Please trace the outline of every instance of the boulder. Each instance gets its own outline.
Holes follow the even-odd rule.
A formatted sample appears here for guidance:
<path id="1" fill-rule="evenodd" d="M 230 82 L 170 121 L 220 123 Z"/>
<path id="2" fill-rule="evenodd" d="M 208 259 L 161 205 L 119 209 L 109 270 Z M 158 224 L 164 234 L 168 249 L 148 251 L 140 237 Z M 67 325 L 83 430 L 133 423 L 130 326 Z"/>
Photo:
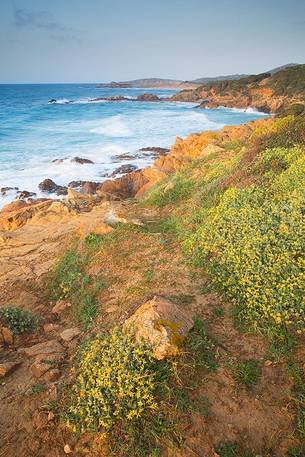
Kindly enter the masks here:
<path id="1" fill-rule="evenodd" d="M 45 180 L 41 182 L 38 186 L 39 190 L 45 193 L 56 193 L 56 195 L 66 195 L 68 191 L 67 192 L 67 187 L 58 185 L 52 180 L 50 179 L 45 179 Z"/>
<path id="2" fill-rule="evenodd" d="M 1 189 L 0 187 L 0 192 L 3 196 L 7 194 L 7 192 L 12 191 L 10 190 L 18 191 L 18 187 L 2 187 Z"/>
<path id="3" fill-rule="evenodd" d="M 92 160 L 85 158 L 75 157 L 70 161 L 78 164 L 93 164 L 94 162 Z"/>
<path id="4" fill-rule="evenodd" d="M 38 213 L 44 211 L 52 204 L 52 200 L 48 199 L 41 199 L 34 202 L 26 202 L 22 200 L 12 202 L 1 209 L 0 214 L 0 230 L 6 230 L 10 231 L 15 230 L 20 227 L 24 225 Z"/>
<path id="5" fill-rule="evenodd" d="M 72 328 L 66 329 L 60 333 L 60 336 L 64 342 L 69 342 L 80 335 L 80 329 L 76 327 Z"/>
<path id="6" fill-rule="evenodd" d="M 132 164 L 125 164 L 115 169 L 111 175 L 112 178 L 118 174 L 125 174 L 130 173 L 136 170 L 138 167 Z"/>
<path id="7" fill-rule="evenodd" d="M 4 377 L 7 375 L 11 374 L 21 363 L 20 361 L 14 361 L 12 362 L 5 362 L 0 364 L 0 378 Z"/>
<path id="8" fill-rule="evenodd" d="M 106 196 L 108 195 L 123 199 L 128 198 L 134 197 L 138 190 L 148 182 L 141 170 L 138 170 L 133 172 L 126 174 L 121 177 L 114 180 L 107 180 L 100 184 L 97 188 L 97 195 Z"/>
<path id="9" fill-rule="evenodd" d="M 143 340 L 152 345 L 155 358 L 159 360 L 172 356 L 178 355 L 181 350 L 181 347 L 186 336 L 193 326 L 193 321 L 190 314 L 180 306 L 164 298 L 155 296 L 150 300 L 139 306 L 132 316 L 127 319 L 124 324 L 124 328 L 135 333 L 135 336 L 138 341 Z"/>
<path id="10" fill-rule="evenodd" d="M 25 348 L 20 348 L 19 351 L 29 357 L 35 357 L 40 355 L 44 355 L 46 356 L 52 354 L 61 354 L 64 352 L 64 348 L 57 340 L 53 339 L 54 340 L 50 340 L 40 343 L 39 343 L 33 346 Z"/>
<path id="11" fill-rule="evenodd" d="M 25 199 L 29 198 L 34 197 L 37 195 L 35 192 L 30 192 L 25 190 L 23 191 L 19 191 L 17 192 L 18 196 L 18 199 L 22 200 Z"/>
<path id="12" fill-rule="evenodd" d="M 155 101 L 160 101 L 160 99 L 157 95 L 149 93 L 145 93 L 140 95 L 139 95 L 136 100 L 139 101 L 150 101 L 148 102 Z"/>
<path id="13" fill-rule="evenodd" d="M 147 153 L 149 154 L 144 154 L 154 157 L 156 157 L 168 154 L 170 150 L 168 148 L 156 147 L 145 147 L 138 150 L 141 152 Z"/>

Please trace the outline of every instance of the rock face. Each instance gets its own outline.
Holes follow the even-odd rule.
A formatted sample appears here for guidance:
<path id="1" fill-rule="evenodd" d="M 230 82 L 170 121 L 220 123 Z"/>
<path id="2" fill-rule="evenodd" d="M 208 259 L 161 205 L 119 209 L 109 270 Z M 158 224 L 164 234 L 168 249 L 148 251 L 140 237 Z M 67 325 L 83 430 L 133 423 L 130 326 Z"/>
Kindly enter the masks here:
<path id="1" fill-rule="evenodd" d="M 4 376 L 8 375 L 14 371 L 21 363 L 22 362 L 5 362 L 0 364 L 0 378 L 4 377 Z"/>
<path id="2" fill-rule="evenodd" d="M 52 203 L 52 200 L 41 199 L 33 202 L 28 203 L 22 200 L 14 201 L 8 205 L 4 206 L 0 212 L 0 230 L 8 231 L 17 229 L 22 226 L 36 214 L 46 210 Z"/>
<path id="3" fill-rule="evenodd" d="M 19 351 L 29 357 L 34 357 L 44 355 L 42 356 L 46 356 L 56 354 L 61 354 L 65 351 L 63 347 L 57 340 L 53 339 L 54 340 L 49 340 L 42 343 L 39 343 L 33 346 L 26 348 L 21 348 Z"/>
<path id="4" fill-rule="evenodd" d="M 73 340 L 75 338 L 80 335 L 80 329 L 76 327 L 72 328 L 66 329 L 60 333 L 60 336 L 64 342 L 69 342 Z"/>
<path id="5" fill-rule="evenodd" d="M 141 170 L 133 172 L 127 174 L 122 177 L 115 180 L 107 180 L 100 184 L 97 189 L 97 195 L 104 196 L 113 196 L 119 198 L 130 198 L 135 196 L 139 189 L 147 183 L 147 180 Z"/>
<path id="6" fill-rule="evenodd" d="M 154 298 L 141 305 L 132 316 L 125 321 L 124 328 L 135 332 L 136 340 L 143 340 L 152 345 L 155 358 L 159 360 L 176 355 L 180 352 L 184 339 L 189 331 L 193 326 L 193 320 L 187 312 L 179 306 L 170 301 L 163 298 L 155 296 Z"/>
<path id="7" fill-rule="evenodd" d="M 52 180 L 50 179 L 46 179 L 40 183 L 38 187 L 42 192 L 49 193 L 56 193 L 56 195 L 66 195 L 67 193 L 67 187 L 58 185 Z"/>

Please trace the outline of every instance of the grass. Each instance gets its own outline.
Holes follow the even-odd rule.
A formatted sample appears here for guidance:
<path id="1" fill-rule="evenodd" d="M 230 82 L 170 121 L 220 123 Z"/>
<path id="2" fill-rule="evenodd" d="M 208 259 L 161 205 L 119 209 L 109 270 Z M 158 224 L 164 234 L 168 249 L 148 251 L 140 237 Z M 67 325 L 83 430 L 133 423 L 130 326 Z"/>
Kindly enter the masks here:
<path id="1" fill-rule="evenodd" d="M 258 362 L 254 360 L 250 360 L 238 363 L 232 366 L 232 374 L 234 379 L 237 384 L 244 384 L 248 389 L 252 387 L 258 383 L 260 376 L 260 371 Z"/>

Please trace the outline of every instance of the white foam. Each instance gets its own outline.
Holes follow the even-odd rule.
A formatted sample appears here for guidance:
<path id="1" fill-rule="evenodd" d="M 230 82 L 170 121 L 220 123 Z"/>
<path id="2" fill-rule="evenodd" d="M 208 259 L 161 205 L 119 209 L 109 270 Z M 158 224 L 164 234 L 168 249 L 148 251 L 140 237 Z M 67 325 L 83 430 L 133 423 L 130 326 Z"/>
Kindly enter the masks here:
<path id="1" fill-rule="evenodd" d="M 112 116 L 101 121 L 97 127 L 91 129 L 89 132 L 110 137 L 128 137 L 132 135 L 132 131 L 126 124 L 123 119 L 121 115 Z"/>
<path id="2" fill-rule="evenodd" d="M 270 116 L 270 114 L 260 111 L 257 110 L 251 107 L 243 108 L 237 108 L 239 107 L 234 108 L 230 108 L 222 106 L 220 106 L 215 109 L 219 109 L 226 110 L 232 112 L 255 115 L 266 116 Z"/>

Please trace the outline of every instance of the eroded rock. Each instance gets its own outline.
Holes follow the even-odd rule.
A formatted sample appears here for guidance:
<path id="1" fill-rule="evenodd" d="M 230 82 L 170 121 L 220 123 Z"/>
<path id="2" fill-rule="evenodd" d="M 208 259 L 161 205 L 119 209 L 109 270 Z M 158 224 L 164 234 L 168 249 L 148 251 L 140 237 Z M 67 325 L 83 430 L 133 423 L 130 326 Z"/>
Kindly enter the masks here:
<path id="1" fill-rule="evenodd" d="M 18 368 L 18 366 L 22 363 L 19 361 L 14 361 L 10 362 L 5 362 L 0 364 L 0 378 L 4 377 L 10 374 Z"/>
<path id="2" fill-rule="evenodd" d="M 60 333 L 60 336 L 64 342 L 69 342 L 81 334 L 80 329 L 76 327 L 72 328 L 66 329 Z"/>
<path id="3" fill-rule="evenodd" d="M 68 191 L 67 192 L 67 187 L 58 185 L 52 180 L 50 179 L 45 179 L 45 180 L 41 182 L 38 186 L 39 190 L 45 193 L 56 193 L 56 195 L 66 195 Z"/>
<path id="4" fill-rule="evenodd" d="M 39 343 L 33 346 L 25 348 L 20 348 L 19 351 L 29 357 L 35 357 L 41 355 L 58 354 L 62 354 L 64 351 L 64 347 L 55 339 L 51 340 L 50 340 L 40 343 Z"/>
<path id="5" fill-rule="evenodd" d="M 184 339 L 193 326 L 193 321 L 189 313 L 180 306 L 164 298 L 155 296 L 154 298 L 141 305 L 132 316 L 127 319 L 124 324 L 125 328 L 135 332 L 135 336 L 137 340 L 143 340 L 152 345 L 155 358 L 159 360 L 179 354 Z"/>
<path id="6" fill-rule="evenodd" d="M 51 311 L 54 314 L 58 315 L 62 313 L 64 311 L 70 307 L 71 307 L 71 303 L 68 302 L 64 300 L 58 300 L 54 306 L 53 307 Z"/>

